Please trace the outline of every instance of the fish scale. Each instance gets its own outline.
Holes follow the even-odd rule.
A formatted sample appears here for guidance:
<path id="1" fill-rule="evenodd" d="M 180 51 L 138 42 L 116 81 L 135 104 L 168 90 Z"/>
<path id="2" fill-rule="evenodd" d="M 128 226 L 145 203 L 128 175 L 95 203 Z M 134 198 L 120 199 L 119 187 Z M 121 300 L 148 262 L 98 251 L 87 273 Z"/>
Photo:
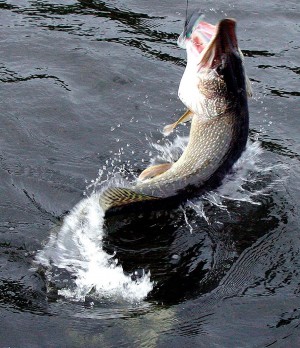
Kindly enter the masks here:
<path id="1" fill-rule="evenodd" d="M 211 174 L 217 169 L 224 160 L 230 148 L 234 124 L 234 115 L 229 113 L 218 117 L 218 119 L 203 121 L 199 116 L 194 115 L 192 122 L 188 145 L 180 158 L 168 171 L 144 182 L 137 184 L 134 188 L 135 192 L 162 197 L 168 195 L 170 191 L 174 191 L 180 187 L 191 183 L 191 176 L 195 177 L 196 181 L 203 182 L 209 178 Z"/>
<path id="2" fill-rule="evenodd" d="M 165 199 L 177 201 L 178 197 L 186 197 L 206 189 L 210 189 L 220 184 L 223 178 L 228 172 L 244 150 L 246 145 L 249 127 L 249 121 L 247 99 L 247 82 L 243 62 L 243 57 L 237 43 L 235 31 L 236 22 L 232 19 L 223 19 L 216 27 L 211 26 L 215 32 L 211 39 L 204 49 L 195 46 L 194 40 L 201 42 L 197 38 L 199 26 L 203 26 L 203 22 L 199 22 L 189 37 L 181 35 L 180 42 L 187 50 L 187 65 L 179 87 L 179 97 L 189 110 L 179 119 L 176 125 L 191 115 L 192 121 L 188 144 L 180 158 L 173 165 L 165 164 L 145 170 L 137 184 L 129 188 L 111 187 L 104 191 L 100 198 L 100 205 L 106 213 L 112 213 L 120 208 L 140 205 L 149 202 L 161 201 Z"/>

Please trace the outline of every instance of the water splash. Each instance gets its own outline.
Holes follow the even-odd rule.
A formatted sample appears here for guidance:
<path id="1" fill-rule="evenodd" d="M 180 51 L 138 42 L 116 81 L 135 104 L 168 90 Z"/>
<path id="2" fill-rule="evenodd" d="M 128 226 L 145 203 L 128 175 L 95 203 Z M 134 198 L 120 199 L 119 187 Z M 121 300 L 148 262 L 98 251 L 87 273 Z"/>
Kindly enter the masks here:
<path id="1" fill-rule="evenodd" d="M 164 162 L 173 162 L 177 161 L 183 152 L 183 151 L 187 145 L 189 137 L 185 137 L 179 136 L 177 135 L 172 143 L 169 139 L 166 139 L 165 143 L 163 144 L 151 143 L 151 146 L 158 152 L 157 155 L 152 158 L 151 159 L 151 164 L 159 163 Z"/>
<path id="2" fill-rule="evenodd" d="M 229 205 L 233 202 L 238 206 L 242 204 L 261 205 L 262 197 L 270 195 L 275 188 L 278 192 L 287 179 L 287 175 L 284 175 L 284 171 L 287 169 L 286 166 L 280 163 L 274 163 L 267 166 L 263 159 L 264 152 L 258 140 L 252 143 L 248 142 L 246 149 L 238 161 L 234 165 L 231 173 L 226 176 L 223 181 L 221 186 L 214 190 L 206 193 L 200 197 L 187 202 L 186 206 L 192 208 L 199 216 L 204 218 L 209 224 L 210 221 L 205 211 L 205 204 L 230 213 Z"/>
<path id="3" fill-rule="evenodd" d="M 102 247 L 103 229 L 103 222 L 104 214 L 99 204 L 99 193 L 84 199 L 77 204 L 65 218 L 62 226 L 57 234 L 52 233 L 49 240 L 44 249 L 39 252 L 36 257 L 36 261 L 47 268 L 47 272 L 48 280 L 54 284 L 59 282 L 62 272 L 66 286 L 58 290 L 58 294 L 70 299 L 78 301 L 84 301 L 88 295 L 96 299 L 107 298 L 115 300 L 123 300 L 131 302 L 135 302 L 142 301 L 153 288 L 149 273 L 143 275 L 137 279 L 131 275 L 124 274 L 122 267 L 113 257 L 105 252 Z M 69 280 L 66 277 L 66 270 L 70 276 Z"/>
<path id="4" fill-rule="evenodd" d="M 237 204 L 248 203 L 254 205 L 261 205 L 261 197 L 271 194 L 275 187 L 278 192 L 288 177 L 285 173 L 286 166 L 280 163 L 271 163 L 268 166 L 263 158 L 264 152 L 259 141 L 255 140 L 254 142 L 248 142 L 246 149 L 240 158 L 233 167 L 231 173 L 226 176 L 220 187 L 188 202 L 182 207 L 183 211 L 187 207 L 191 208 L 201 217 L 205 219 L 209 224 L 209 220 L 205 212 L 205 204 L 209 205 L 229 213 L 229 203 L 234 202 Z M 150 160 L 152 164 L 167 162 L 176 162 L 181 155 L 188 142 L 188 137 L 183 137 L 177 136 L 173 143 L 167 139 L 165 145 L 157 144 L 150 144 L 159 153 Z M 185 214 L 184 216 L 187 224 L 191 231 L 191 227 Z"/>
<path id="5" fill-rule="evenodd" d="M 134 274 L 125 274 L 115 258 L 104 251 L 102 247 L 104 214 L 99 205 L 99 198 L 104 189 L 110 186 L 130 186 L 130 182 L 124 178 L 123 167 L 115 167 L 114 172 L 109 173 L 103 169 L 99 170 L 98 177 L 89 184 L 86 189 L 90 196 L 84 199 L 76 205 L 65 219 L 57 234 L 52 233 L 46 246 L 37 254 L 36 259 L 38 263 L 44 265 L 47 269 L 47 275 L 50 282 L 55 284 L 63 282 L 58 293 L 67 298 L 83 301 L 88 297 L 102 298 L 134 302 L 142 301 L 152 289 L 154 285 L 150 278 L 150 273 L 144 274 L 137 278 Z M 193 228 L 186 213 L 186 208 L 192 208 L 200 218 L 204 218 L 210 225 L 210 218 L 206 208 L 207 204 L 230 214 L 229 203 L 234 202 L 238 204 L 247 203 L 259 206 L 261 196 L 268 195 L 272 188 L 284 179 L 273 180 L 272 174 L 280 169 L 283 165 L 274 164 L 267 166 L 262 161 L 263 152 L 259 142 L 249 143 L 244 153 L 234 166 L 231 174 L 227 175 L 220 187 L 186 203 L 181 207 L 187 226 L 192 234 Z M 174 162 L 179 158 L 187 143 L 188 138 L 177 136 L 173 142 L 166 140 L 166 144 L 150 144 L 157 152 L 156 156 L 151 156 L 151 163 L 164 162 Z M 65 272 L 69 274 L 67 278 Z"/>

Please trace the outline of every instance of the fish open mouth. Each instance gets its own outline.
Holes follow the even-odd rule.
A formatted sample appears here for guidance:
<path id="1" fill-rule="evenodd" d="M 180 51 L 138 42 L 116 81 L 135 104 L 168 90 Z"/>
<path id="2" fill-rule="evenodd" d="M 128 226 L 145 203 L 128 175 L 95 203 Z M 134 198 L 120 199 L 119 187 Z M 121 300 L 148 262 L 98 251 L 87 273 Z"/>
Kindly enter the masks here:
<path id="1" fill-rule="evenodd" d="M 199 69 L 203 67 L 206 68 L 214 69 L 224 62 L 225 58 L 230 54 L 238 51 L 237 37 L 235 32 L 236 22 L 234 19 L 227 18 L 220 21 L 217 25 L 213 25 L 204 21 L 203 20 L 203 16 L 198 12 L 193 14 L 192 14 L 189 20 L 186 24 L 183 32 L 178 39 L 178 45 L 182 48 L 186 48 L 190 52 L 192 52 L 199 65 Z"/>
<path id="2" fill-rule="evenodd" d="M 224 65 L 228 56 L 236 53 L 238 56 L 238 46 L 236 34 L 235 30 L 236 26 L 236 21 L 233 19 L 223 19 L 217 24 L 215 34 L 210 41 L 201 54 L 199 65 L 199 69 L 204 68 L 215 69 L 219 67 L 220 65 Z"/>
<path id="3" fill-rule="evenodd" d="M 196 49 L 197 53 L 201 53 L 202 51 L 207 45 L 216 31 L 216 26 L 213 25 L 204 21 L 203 22 L 204 15 L 199 12 L 194 12 L 186 21 L 184 29 L 182 33 L 179 37 L 177 43 L 180 48 L 186 49 L 187 42 L 192 42 L 195 49 Z"/>

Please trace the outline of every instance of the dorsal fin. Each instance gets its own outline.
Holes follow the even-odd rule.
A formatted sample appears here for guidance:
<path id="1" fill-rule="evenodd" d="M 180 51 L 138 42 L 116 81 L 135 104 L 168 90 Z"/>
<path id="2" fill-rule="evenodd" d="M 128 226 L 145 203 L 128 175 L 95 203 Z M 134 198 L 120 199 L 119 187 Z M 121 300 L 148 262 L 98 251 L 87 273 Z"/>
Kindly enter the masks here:
<path id="1" fill-rule="evenodd" d="M 137 202 L 148 200 L 154 200 L 159 198 L 152 196 L 138 193 L 131 189 L 124 188 L 118 187 L 109 188 L 102 193 L 99 199 L 100 206 L 105 212 L 111 208 L 126 205 Z"/>

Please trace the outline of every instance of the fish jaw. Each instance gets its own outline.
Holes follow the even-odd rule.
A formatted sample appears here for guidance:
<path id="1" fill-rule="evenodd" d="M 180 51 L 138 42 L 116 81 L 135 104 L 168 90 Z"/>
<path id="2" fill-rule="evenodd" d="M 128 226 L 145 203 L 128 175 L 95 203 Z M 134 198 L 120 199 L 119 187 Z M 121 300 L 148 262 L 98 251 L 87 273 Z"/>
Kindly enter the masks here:
<path id="1" fill-rule="evenodd" d="M 215 35 L 202 53 L 198 68 L 199 75 L 203 75 L 209 72 L 214 71 L 218 76 L 220 80 L 224 81 L 226 93 L 226 98 L 231 100 L 230 104 L 239 101 L 237 100 L 244 102 L 247 97 L 246 75 L 244 70 L 243 59 L 241 52 L 238 46 L 238 42 L 236 34 L 236 20 L 227 18 L 220 21 L 217 26 Z M 200 83 L 198 88 L 201 89 Z"/>
<path id="2" fill-rule="evenodd" d="M 224 60 L 229 56 L 234 53 L 239 55 L 239 51 L 235 29 L 236 27 L 236 21 L 233 19 L 223 19 L 217 25 L 215 34 L 210 41 L 206 47 L 203 51 L 199 63 L 199 70 L 202 68 L 212 69 L 216 69 L 220 64 L 224 64 Z"/>
<path id="3" fill-rule="evenodd" d="M 204 15 L 197 11 L 197 12 L 193 13 L 190 17 L 186 22 L 184 30 L 178 38 L 177 43 L 180 48 L 187 49 L 187 43 L 192 42 L 189 48 L 193 50 L 195 55 L 198 56 L 202 52 L 216 32 L 216 26 L 213 25 L 204 21 L 203 22 Z"/>
<path id="4" fill-rule="evenodd" d="M 245 91 L 245 74 L 235 31 L 236 23 L 235 19 L 224 19 L 219 22 L 211 39 L 201 53 L 197 52 L 197 46 L 193 40 L 186 40 L 187 58 L 187 65 L 180 84 L 178 94 L 183 103 L 195 114 L 201 117 L 210 118 L 222 114 L 222 108 L 226 110 L 232 102 L 232 96 L 238 96 L 239 91 Z M 201 25 L 201 21 L 190 37 L 199 37 L 197 28 Z M 211 34 L 213 28 L 211 26 Z M 216 103 L 216 108 L 213 107 Z"/>

